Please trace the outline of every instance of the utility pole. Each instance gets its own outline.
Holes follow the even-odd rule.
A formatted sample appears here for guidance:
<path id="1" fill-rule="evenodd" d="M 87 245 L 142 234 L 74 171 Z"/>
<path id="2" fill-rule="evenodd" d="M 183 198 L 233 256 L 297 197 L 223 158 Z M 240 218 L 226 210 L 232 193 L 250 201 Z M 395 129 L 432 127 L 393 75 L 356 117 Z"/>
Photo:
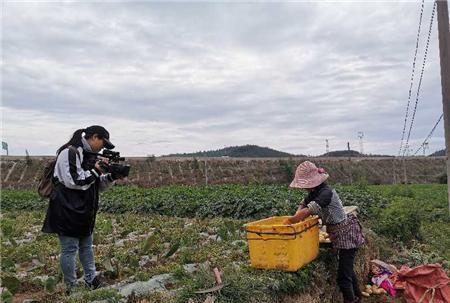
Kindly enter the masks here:
<path id="1" fill-rule="evenodd" d="M 392 159 L 392 164 L 393 180 L 393 184 L 396 184 L 397 183 L 396 178 L 396 173 L 395 168 L 396 170 L 395 160 L 396 160 L 394 156 Z"/>
<path id="2" fill-rule="evenodd" d="M 205 185 L 208 185 L 208 170 L 206 157 L 204 162 L 205 166 Z"/>
<path id="3" fill-rule="evenodd" d="M 407 178 L 406 165 L 405 160 L 405 156 L 402 157 L 403 165 L 403 180 L 404 184 L 407 184 L 408 183 Z"/>
<path id="4" fill-rule="evenodd" d="M 444 125 L 446 146 L 447 164 L 447 176 L 448 194 L 449 214 L 450 212 L 450 30 L 448 6 L 447 0 L 437 0 L 438 38 L 439 36 L 440 61 L 442 96 L 444 119 Z"/>
<path id="5" fill-rule="evenodd" d="M 347 143 L 348 158 L 349 164 L 349 170 L 350 184 L 353 184 L 352 172 L 351 165 L 351 157 L 350 148 L 350 144 L 348 141 Z"/>

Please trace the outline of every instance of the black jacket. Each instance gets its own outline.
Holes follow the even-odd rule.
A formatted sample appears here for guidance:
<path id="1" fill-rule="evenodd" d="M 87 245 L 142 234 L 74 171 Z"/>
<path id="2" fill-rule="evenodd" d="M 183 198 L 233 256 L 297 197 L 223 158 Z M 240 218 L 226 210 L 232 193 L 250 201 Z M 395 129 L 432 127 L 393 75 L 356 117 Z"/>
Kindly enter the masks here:
<path id="1" fill-rule="evenodd" d="M 42 231 L 46 233 L 55 233 L 59 235 L 74 237 L 85 237 L 91 235 L 94 228 L 96 216 L 98 209 L 99 195 L 99 191 L 101 180 L 99 177 L 93 178 L 92 175 L 85 179 L 90 181 L 90 186 L 86 189 L 75 189 L 67 187 L 63 183 L 56 181 L 55 190 L 51 195 Z M 86 152 L 80 147 L 79 150 L 83 152 L 81 167 L 83 171 L 91 171 L 95 162 L 95 155 Z M 69 157 L 69 163 L 72 175 L 75 166 L 80 165 L 73 153 L 77 153 L 69 149 L 62 157 Z"/>

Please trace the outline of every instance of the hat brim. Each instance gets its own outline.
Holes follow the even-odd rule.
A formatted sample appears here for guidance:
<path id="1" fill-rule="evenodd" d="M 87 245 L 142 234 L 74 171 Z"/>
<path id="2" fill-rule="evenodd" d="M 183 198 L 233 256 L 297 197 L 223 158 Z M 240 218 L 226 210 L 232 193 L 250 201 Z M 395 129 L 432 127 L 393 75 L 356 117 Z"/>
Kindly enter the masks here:
<path id="1" fill-rule="evenodd" d="M 326 180 L 328 179 L 329 175 L 325 173 L 326 174 L 317 174 L 314 178 L 308 179 L 294 179 L 291 183 L 289 187 L 294 188 L 300 188 L 305 189 L 310 188 L 314 188 L 318 186 Z"/>
<path id="2" fill-rule="evenodd" d="M 108 140 L 110 139 L 103 138 L 104 144 L 104 148 L 109 149 L 114 149 L 115 146 Z"/>

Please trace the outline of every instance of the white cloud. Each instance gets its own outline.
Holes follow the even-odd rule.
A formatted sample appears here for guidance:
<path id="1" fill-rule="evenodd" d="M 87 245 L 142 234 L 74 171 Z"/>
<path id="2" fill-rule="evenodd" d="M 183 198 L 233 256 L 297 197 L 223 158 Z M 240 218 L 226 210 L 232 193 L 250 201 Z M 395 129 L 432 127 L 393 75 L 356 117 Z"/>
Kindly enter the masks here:
<path id="1" fill-rule="evenodd" d="M 4 5 L 2 89 L 3 138 L 8 141 L 12 153 L 23 154 L 26 147 L 33 154 L 52 154 L 76 128 L 102 123 L 110 130 L 118 149 L 125 155 L 163 154 L 214 149 L 232 145 L 257 144 L 297 154 L 322 154 L 325 150 L 325 139 L 329 138 L 332 149 L 344 149 L 349 141 L 353 149 L 358 149 L 357 131 L 365 131 L 365 152 L 396 154 L 399 146 L 408 91 L 418 18 L 419 3 L 356 2 L 280 3 L 251 4 L 235 3 L 212 4 L 164 3 L 120 3 L 108 2 L 24 3 L 8 2 Z M 441 113 L 439 65 L 435 22 L 412 141 L 419 145 Z M 432 4 L 426 2 L 420 50 L 423 50 Z M 434 150 L 444 147 L 443 127 L 439 127 L 429 149 Z M 416 66 L 416 80 L 420 71 L 422 56 L 420 52 Z"/>

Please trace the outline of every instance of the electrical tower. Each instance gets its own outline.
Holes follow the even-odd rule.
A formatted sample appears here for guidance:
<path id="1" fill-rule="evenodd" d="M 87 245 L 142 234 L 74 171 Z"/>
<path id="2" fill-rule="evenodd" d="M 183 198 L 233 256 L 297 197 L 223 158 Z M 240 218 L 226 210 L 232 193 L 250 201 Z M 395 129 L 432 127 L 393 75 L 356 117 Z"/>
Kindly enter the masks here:
<path id="1" fill-rule="evenodd" d="M 363 143 L 364 134 L 361 130 L 360 132 L 358 132 L 359 143 L 360 149 L 360 153 L 363 154 L 364 154 Z"/>
<path id="2" fill-rule="evenodd" d="M 329 140 L 328 139 L 324 140 L 326 141 L 326 153 L 329 153 Z"/>
<path id="3" fill-rule="evenodd" d="M 424 142 L 423 147 L 423 156 L 426 156 L 426 150 L 428 149 L 429 145 L 429 143 L 428 142 Z"/>

